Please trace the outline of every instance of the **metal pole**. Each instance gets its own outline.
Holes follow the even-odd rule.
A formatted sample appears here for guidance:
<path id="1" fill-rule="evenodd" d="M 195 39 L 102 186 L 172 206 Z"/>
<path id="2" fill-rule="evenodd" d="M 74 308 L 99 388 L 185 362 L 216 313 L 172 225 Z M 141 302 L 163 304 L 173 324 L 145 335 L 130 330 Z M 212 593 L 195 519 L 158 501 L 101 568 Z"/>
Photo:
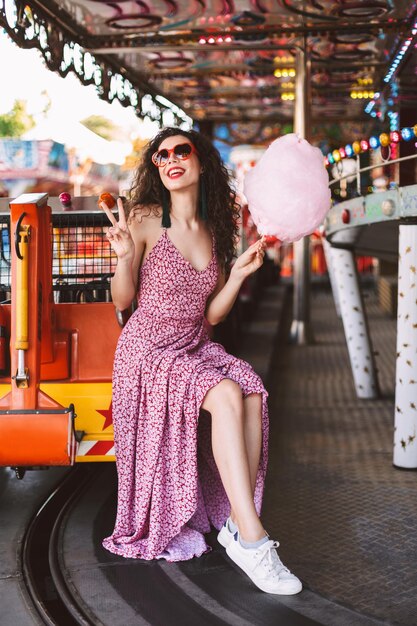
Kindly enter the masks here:
<path id="1" fill-rule="evenodd" d="M 313 336 L 310 323 L 310 241 L 309 237 L 305 237 L 299 241 L 294 243 L 294 285 L 293 318 L 290 334 L 290 339 L 294 344 L 302 345 L 313 342 Z M 306 39 L 302 48 L 296 48 L 296 77 L 294 123 L 294 130 L 300 137 L 308 139 L 309 135 L 310 75 L 311 62 L 308 57 Z"/>
<path id="2" fill-rule="evenodd" d="M 384 160 L 380 163 L 362 168 L 359 169 L 359 185 L 358 190 L 361 191 L 360 186 L 360 174 L 386 165 L 390 165 L 403 162 L 412 159 L 417 159 L 417 154 L 412 155 L 390 160 Z M 329 187 L 336 183 L 351 177 L 352 179 L 353 173 L 351 173 L 332 179 L 329 183 Z"/>
<path id="3" fill-rule="evenodd" d="M 358 196 L 362 195 L 361 194 L 361 181 L 360 158 L 359 154 L 357 155 L 356 156 L 356 183 Z"/>
<path id="4" fill-rule="evenodd" d="M 366 311 L 362 298 L 354 254 L 350 250 L 342 249 L 335 249 L 330 246 L 329 250 L 335 278 L 337 284 L 336 289 L 338 293 L 341 313 L 357 397 L 371 399 L 379 397 L 379 390 L 377 376 L 370 335 L 367 322 Z"/>
<path id="5" fill-rule="evenodd" d="M 417 469 L 417 341 L 417 276 L 416 272 L 417 260 L 417 225 L 411 224 L 404 224 L 399 226 L 399 249 L 397 335 L 396 381 L 395 390 L 395 418 L 393 464 L 398 468 Z"/>
<path id="6" fill-rule="evenodd" d="M 323 249 L 326 261 L 327 268 L 333 296 L 337 315 L 341 319 L 341 314 L 340 299 L 337 281 L 336 279 L 335 272 L 334 264 L 331 252 L 331 246 L 325 237 L 323 237 L 322 240 Z"/>

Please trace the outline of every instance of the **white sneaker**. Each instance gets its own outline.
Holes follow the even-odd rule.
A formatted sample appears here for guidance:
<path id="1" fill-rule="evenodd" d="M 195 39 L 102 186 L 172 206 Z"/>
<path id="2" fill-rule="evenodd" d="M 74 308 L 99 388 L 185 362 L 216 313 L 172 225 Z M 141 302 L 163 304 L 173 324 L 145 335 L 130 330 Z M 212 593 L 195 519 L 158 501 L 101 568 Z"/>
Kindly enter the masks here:
<path id="1" fill-rule="evenodd" d="M 229 529 L 228 525 L 229 517 L 224 523 L 219 533 L 218 534 L 217 539 L 222 546 L 226 548 L 229 545 L 233 538 L 234 534 Z"/>
<path id="2" fill-rule="evenodd" d="M 247 574 L 258 588 L 267 593 L 283 595 L 291 595 L 299 593 L 302 589 L 302 582 L 286 568 L 281 561 L 277 553 L 276 549 L 279 545 L 279 541 L 268 540 L 258 548 L 254 549 L 247 549 L 241 546 L 236 533 L 235 539 L 229 543 L 226 548 L 226 552 L 231 559 Z"/>

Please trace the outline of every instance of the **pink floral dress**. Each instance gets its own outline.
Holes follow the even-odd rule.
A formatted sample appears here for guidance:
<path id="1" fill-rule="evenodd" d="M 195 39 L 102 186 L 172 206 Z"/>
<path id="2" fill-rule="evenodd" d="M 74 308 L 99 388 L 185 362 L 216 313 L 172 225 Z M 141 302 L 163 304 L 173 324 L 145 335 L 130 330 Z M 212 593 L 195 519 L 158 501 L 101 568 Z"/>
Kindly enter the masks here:
<path id="1" fill-rule="evenodd" d="M 212 258 L 205 270 L 198 271 L 184 258 L 164 230 L 140 269 L 138 307 L 122 331 L 116 351 L 113 378 L 113 417 L 118 479 L 118 504 L 115 528 L 112 535 L 103 540 L 103 546 L 111 552 L 125 557 L 147 559 L 164 558 L 170 561 L 186 560 L 209 551 L 203 535 L 211 530 L 210 524 L 219 529 L 229 514 L 230 506 L 213 457 L 211 446 L 210 414 L 199 409 L 208 390 L 227 377 L 241 386 L 243 396 L 253 393 L 262 393 L 263 429 L 263 445 L 254 498 L 257 510 L 260 514 L 267 460 L 268 440 L 268 425 L 267 392 L 260 378 L 249 364 L 227 353 L 221 345 L 210 340 L 208 324 L 204 316 L 206 301 L 215 288 L 218 276 L 215 242 L 213 237 Z"/>

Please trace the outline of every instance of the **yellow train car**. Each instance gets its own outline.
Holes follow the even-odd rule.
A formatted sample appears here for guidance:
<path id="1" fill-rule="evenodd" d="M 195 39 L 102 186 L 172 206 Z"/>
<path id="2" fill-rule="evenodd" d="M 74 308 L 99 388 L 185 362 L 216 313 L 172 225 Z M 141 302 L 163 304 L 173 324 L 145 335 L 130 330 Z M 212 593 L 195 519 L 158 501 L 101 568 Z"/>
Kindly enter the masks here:
<path id="1" fill-rule="evenodd" d="M 113 357 L 122 322 L 110 300 L 110 280 L 116 261 L 106 238 L 107 218 L 98 206 L 96 198 L 76 198 L 71 206 L 61 206 L 58 199 L 50 199 L 44 194 L 27 194 L 0 206 L 0 288 L 2 299 L 0 306 L 0 464 L 18 468 L 66 465 L 88 461 L 114 461 L 111 391 Z"/>

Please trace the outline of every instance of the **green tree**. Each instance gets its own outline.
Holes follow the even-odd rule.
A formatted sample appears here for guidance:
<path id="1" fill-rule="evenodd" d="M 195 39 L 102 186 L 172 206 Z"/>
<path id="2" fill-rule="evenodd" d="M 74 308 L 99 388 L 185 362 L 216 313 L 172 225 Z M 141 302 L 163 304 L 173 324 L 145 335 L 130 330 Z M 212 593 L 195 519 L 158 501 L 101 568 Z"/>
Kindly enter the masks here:
<path id="1" fill-rule="evenodd" d="M 110 120 L 102 116 L 97 115 L 93 115 L 80 121 L 82 124 L 91 131 L 105 139 L 110 141 L 113 140 L 119 131 L 118 127 Z"/>
<path id="2" fill-rule="evenodd" d="M 0 116 L 0 137 L 19 137 L 27 131 L 31 129 L 35 124 L 33 116 L 27 113 L 27 103 L 23 100 L 16 100 L 12 108 L 12 110 L 7 113 Z"/>
<path id="3" fill-rule="evenodd" d="M 42 113 L 45 119 L 47 117 L 49 113 L 52 106 L 52 101 L 47 91 L 48 90 L 42 90 L 41 95 L 43 100 L 43 104 Z"/>

